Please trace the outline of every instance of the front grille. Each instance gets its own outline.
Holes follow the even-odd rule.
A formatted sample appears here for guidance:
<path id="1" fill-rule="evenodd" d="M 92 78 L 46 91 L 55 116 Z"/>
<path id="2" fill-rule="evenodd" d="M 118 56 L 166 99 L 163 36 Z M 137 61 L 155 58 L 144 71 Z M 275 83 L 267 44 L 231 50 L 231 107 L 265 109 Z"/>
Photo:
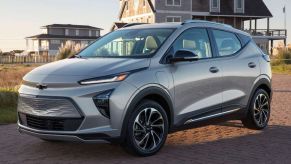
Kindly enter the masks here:
<path id="1" fill-rule="evenodd" d="M 22 95 L 22 93 L 19 97 L 18 102 L 18 111 L 25 114 L 32 115 L 48 117 L 52 117 L 73 118 L 81 118 L 81 116 L 77 109 L 76 105 L 74 105 L 73 101 L 67 98 L 49 97 L 34 96 L 28 95 Z"/>
<path id="2" fill-rule="evenodd" d="M 19 113 L 19 117 L 20 121 L 21 124 L 31 128 L 40 130 L 57 131 L 74 131 L 78 129 L 78 128 L 81 124 L 83 119 L 81 118 L 71 118 L 73 119 L 65 118 L 51 118 L 34 116 L 28 115 L 21 113 Z"/>

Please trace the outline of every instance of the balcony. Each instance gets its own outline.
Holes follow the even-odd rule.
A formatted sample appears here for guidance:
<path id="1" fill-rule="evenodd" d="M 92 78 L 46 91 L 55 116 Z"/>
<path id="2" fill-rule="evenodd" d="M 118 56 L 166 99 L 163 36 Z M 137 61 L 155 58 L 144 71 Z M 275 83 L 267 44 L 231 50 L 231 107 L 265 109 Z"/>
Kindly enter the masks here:
<path id="1" fill-rule="evenodd" d="M 287 30 L 285 29 L 268 29 L 270 30 L 266 29 L 254 29 L 250 30 L 244 30 L 250 34 L 255 37 L 262 37 L 270 39 L 277 40 L 286 39 L 287 37 Z"/>

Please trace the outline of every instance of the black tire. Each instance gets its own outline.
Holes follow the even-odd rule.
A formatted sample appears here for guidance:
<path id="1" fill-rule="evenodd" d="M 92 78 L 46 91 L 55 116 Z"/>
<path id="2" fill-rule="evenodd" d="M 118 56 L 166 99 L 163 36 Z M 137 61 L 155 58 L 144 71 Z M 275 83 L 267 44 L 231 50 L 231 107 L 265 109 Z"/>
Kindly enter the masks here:
<path id="1" fill-rule="evenodd" d="M 142 100 L 136 107 L 135 111 L 131 115 L 128 121 L 127 132 L 125 141 L 122 146 L 124 147 L 126 151 L 132 154 L 145 157 L 147 156 L 151 156 L 157 153 L 163 146 L 166 140 L 168 132 L 168 120 L 167 115 L 165 111 L 161 105 L 154 101 L 150 100 Z M 150 109 L 150 113 L 153 113 L 152 116 L 148 117 L 150 121 L 149 125 L 145 125 L 146 119 L 143 119 L 142 116 L 145 113 L 149 113 L 147 109 Z M 141 144 L 138 145 L 137 140 L 138 137 L 142 138 L 139 143 L 143 140 L 143 145 L 145 148 L 141 148 Z M 136 132 L 140 128 L 143 132 Z M 156 126 L 148 129 L 150 125 Z M 159 126 L 163 124 L 163 131 L 161 126 Z M 137 123 L 137 120 L 142 120 L 140 121 Z M 161 115 L 162 119 L 159 119 Z M 150 149 L 151 145 L 153 147 Z M 147 148 L 148 146 L 148 150 L 146 150 Z M 145 126 L 138 126 L 143 125 Z M 143 138 L 146 137 L 146 139 Z M 156 147 L 153 146 L 156 145 Z"/>
<path id="2" fill-rule="evenodd" d="M 253 96 L 251 100 L 251 102 L 249 106 L 247 116 L 242 121 L 243 125 L 248 128 L 257 130 L 261 130 L 268 126 L 269 118 L 270 120 L 271 106 L 270 97 L 269 95 L 266 91 L 262 89 L 258 89 Z M 260 106 L 257 99 L 260 99 L 262 102 Z M 267 99 L 265 100 L 264 101 L 264 96 Z M 264 103 L 268 104 L 263 106 L 262 104 L 266 104 Z M 259 118 L 263 117 L 262 118 L 262 119 Z M 261 98 L 258 97 L 260 96 Z"/>

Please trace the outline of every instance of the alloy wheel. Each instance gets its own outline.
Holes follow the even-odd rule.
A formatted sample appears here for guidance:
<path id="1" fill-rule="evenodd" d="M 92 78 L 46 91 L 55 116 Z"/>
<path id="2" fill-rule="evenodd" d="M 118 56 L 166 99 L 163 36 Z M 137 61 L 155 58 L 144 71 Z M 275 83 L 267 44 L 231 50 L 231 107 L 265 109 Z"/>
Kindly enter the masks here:
<path id="1" fill-rule="evenodd" d="M 142 110 L 141 110 L 139 114 L 137 116 L 134 122 L 133 127 L 133 131 L 134 139 L 136 144 L 141 150 L 146 151 L 150 151 L 158 147 L 158 146 L 162 141 L 164 134 L 164 130 L 165 124 L 164 119 L 161 113 L 157 110 L 153 108 L 146 108 Z"/>
<path id="2" fill-rule="evenodd" d="M 264 127 L 267 123 L 269 119 L 270 113 L 270 107 L 269 100 L 267 96 L 263 94 L 259 94 L 256 98 L 254 104 L 254 118 L 256 122 L 260 127 Z"/>

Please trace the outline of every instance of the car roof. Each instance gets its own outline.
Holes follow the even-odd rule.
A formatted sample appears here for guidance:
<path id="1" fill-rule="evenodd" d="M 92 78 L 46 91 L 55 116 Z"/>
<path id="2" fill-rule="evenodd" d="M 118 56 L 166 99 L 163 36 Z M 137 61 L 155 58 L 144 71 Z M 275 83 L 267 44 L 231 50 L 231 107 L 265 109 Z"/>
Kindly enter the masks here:
<path id="1" fill-rule="evenodd" d="M 125 29 L 141 29 L 156 28 L 177 28 L 182 27 L 181 23 L 156 23 L 152 24 L 138 24 L 131 26 L 130 24 L 129 26 L 124 28 Z"/>

